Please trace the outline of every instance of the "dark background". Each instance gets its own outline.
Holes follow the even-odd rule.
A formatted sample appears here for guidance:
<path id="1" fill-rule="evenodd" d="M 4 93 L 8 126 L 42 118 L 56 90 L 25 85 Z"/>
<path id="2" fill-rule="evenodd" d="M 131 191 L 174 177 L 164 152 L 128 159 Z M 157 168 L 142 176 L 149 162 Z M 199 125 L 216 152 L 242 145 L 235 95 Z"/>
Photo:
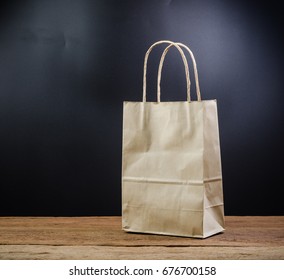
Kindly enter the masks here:
<path id="1" fill-rule="evenodd" d="M 142 75 L 144 54 L 150 45 L 156 41 L 166 39 L 182 42 L 190 46 L 196 57 L 200 78 L 201 91 L 203 99 L 218 99 L 218 104 L 224 187 L 225 211 L 226 215 L 283 215 L 283 148 L 284 144 L 283 129 L 284 95 L 283 88 L 283 35 L 279 1 L 238 1 L 198 0 L 192 1 L 172 0 L 148 1 L 72 0 L 10 1 L 0 3 L 0 211 L 1 215 L 121 215 L 121 165 L 122 101 L 127 100 L 140 101 L 142 97 Z M 166 58 L 162 82 L 162 100 L 185 100 L 186 91 L 183 65 L 176 50 L 171 50 Z M 157 66 L 164 45 L 156 48 L 150 56 L 148 94 L 150 101 L 155 100 Z"/>

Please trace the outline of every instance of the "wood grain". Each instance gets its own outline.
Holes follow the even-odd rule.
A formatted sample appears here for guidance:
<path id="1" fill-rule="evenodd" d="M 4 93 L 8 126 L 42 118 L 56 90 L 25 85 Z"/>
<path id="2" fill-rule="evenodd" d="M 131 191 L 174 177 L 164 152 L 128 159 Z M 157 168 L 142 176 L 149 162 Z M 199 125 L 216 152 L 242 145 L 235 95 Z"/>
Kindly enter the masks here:
<path id="1" fill-rule="evenodd" d="M 284 216 L 251 217 L 229 216 L 226 219 L 226 232 L 206 239 L 196 239 L 156 235 L 127 233 L 121 230 L 121 217 L 0 217 L 0 259 L 284 259 Z"/>

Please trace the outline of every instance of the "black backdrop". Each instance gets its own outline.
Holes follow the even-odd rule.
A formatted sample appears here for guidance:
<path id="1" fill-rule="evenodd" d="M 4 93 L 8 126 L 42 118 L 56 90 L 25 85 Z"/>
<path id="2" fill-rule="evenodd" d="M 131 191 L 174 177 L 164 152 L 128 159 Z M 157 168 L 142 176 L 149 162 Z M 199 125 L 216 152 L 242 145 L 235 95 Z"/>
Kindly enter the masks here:
<path id="1" fill-rule="evenodd" d="M 10 0 L 0 5 L 0 211 L 0 215 L 119 215 L 121 204 L 121 155 L 122 101 L 127 100 L 142 100 L 142 72 L 144 55 L 148 47 L 157 40 L 166 39 L 182 42 L 190 46 L 196 57 L 200 78 L 201 93 L 204 99 L 218 99 L 218 104 L 224 187 L 225 209 L 227 215 L 283 215 L 283 200 L 280 194 L 283 187 L 283 110 L 283 38 L 280 8 L 276 1 L 248 1 L 204 0 L 117 1 L 75 0 L 37 0 L 16 1 Z M 176 50 L 172 50 L 167 57 L 163 73 L 162 90 L 162 100 L 185 100 L 185 82 L 183 66 Z M 155 100 L 157 63 L 163 47 L 157 47 L 150 56 L 148 94 L 151 100 Z"/>

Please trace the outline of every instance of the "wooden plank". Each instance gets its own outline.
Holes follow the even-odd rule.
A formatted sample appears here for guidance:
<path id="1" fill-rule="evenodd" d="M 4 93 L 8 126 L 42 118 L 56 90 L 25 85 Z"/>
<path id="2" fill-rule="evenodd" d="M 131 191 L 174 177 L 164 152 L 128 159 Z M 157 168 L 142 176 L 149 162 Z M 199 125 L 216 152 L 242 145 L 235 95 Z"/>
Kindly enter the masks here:
<path id="1" fill-rule="evenodd" d="M 216 235 L 207 239 L 199 239 L 143 234 L 135 234 L 127 233 L 121 230 L 121 217 L 0 217 L 0 259 L 102 259 L 248 259 L 284 259 L 284 216 L 262 217 L 230 217 L 226 218 L 226 233 Z"/>
<path id="2" fill-rule="evenodd" d="M 113 259 L 136 260 L 147 259 L 151 260 L 160 259 L 164 260 L 169 259 L 187 260 L 198 259 L 204 260 L 225 259 L 255 259 L 253 260 L 262 259 L 272 260 L 279 259 L 283 259 L 283 247 L 271 247 L 267 248 L 257 247 L 204 247 L 200 246 L 192 247 L 168 247 L 160 246 L 130 247 L 96 246 L 61 246 L 39 245 L 0 245 L 0 259 L 5 260 L 25 259 L 30 260 L 44 260 L 48 259 L 57 260 L 73 259 L 86 260 L 109 260 Z"/>

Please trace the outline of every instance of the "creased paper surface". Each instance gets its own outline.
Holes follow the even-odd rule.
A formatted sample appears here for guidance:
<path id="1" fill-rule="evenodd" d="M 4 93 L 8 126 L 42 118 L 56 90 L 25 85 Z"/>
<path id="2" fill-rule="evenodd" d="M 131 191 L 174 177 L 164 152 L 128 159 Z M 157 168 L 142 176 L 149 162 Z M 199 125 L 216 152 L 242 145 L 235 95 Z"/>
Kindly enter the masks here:
<path id="1" fill-rule="evenodd" d="M 224 219 L 222 181 L 220 150 L 217 111 L 216 100 L 196 102 L 124 102 L 123 116 L 122 195 L 122 207 L 123 229 L 127 231 L 163 234 L 204 238 L 224 230 Z"/>

